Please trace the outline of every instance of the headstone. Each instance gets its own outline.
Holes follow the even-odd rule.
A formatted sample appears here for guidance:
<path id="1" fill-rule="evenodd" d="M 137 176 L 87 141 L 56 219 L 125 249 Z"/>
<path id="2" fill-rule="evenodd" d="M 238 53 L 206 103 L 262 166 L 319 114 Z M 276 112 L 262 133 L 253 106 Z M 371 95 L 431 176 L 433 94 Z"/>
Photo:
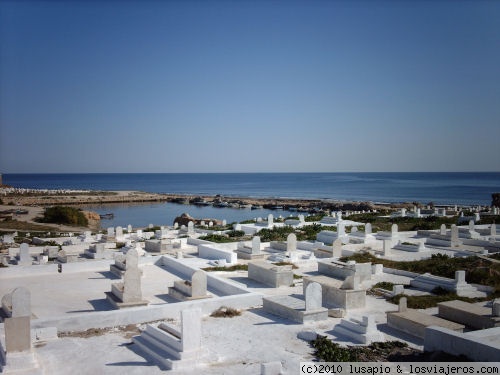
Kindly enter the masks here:
<path id="1" fill-rule="evenodd" d="M 213 221 L 210 221 L 208 225 L 209 227 L 213 227 L 214 224 Z"/>
<path id="2" fill-rule="evenodd" d="M 196 309 L 181 310 L 181 318 L 182 348 L 184 352 L 194 351 L 201 348 L 201 340 L 202 336 L 201 323 L 202 314 L 201 309 L 198 308 Z"/>
<path id="3" fill-rule="evenodd" d="M 252 239 L 252 254 L 260 254 L 260 248 L 261 244 L 260 237 L 258 236 L 254 236 Z"/>
<path id="4" fill-rule="evenodd" d="M 391 236 L 393 237 L 397 236 L 398 232 L 398 226 L 397 224 L 393 224 L 391 227 Z"/>
<path id="5" fill-rule="evenodd" d="M 490 235 L 492 236 L 496 236 L 496 225 L 494 222 L 492 225 L 491 223 L 490 231 Z"/>
<path id="6" fill-rule="evenodd" d="M 188 232 L 189 234 L 193 234 L 194 232 L 194 223 L 191 221 L 189 221 L 188 224 L 187 229 L 188 227 Z"/>
<path id="7" fill-rule="evenodd" d="M 459 246 L 459 234 L 458 227 L 454 224 L 452 224 L 451 227 L 451 238 L 450 236 L 451 247 L 455 247 Z"/>
<path id="8" fill-rule="evenodd" d="M 446 225 L 444 224 L 442 224 L 440 228 L 440 235 L 444 235 L 442 236 L 446 235 Z"/>
<path id="9" fill-rule="evenodd" d="M 127 232 L 130 233 L 132 232 L 132 225 L 129 224 L 127 227 Z"/>
<path id="10" fill-rule="evenodd" d="M 25 266 L 29 266 L 32 264 L 32 260 L 31 256 L 29 252 L 29 245 L 25 243 L 22 243 L 20 247 L 20 249 L 19 264 Z"/>
<path id="11" fill-rule="evenodd" d="M 207 277 L 205 272 L 201 270 L 198 270 L 193 273 L 191 281 L 192 293 L 192 297 L 206 296 L 207 292 Z"/>
<path id="12" fill-rule="evenodd" d="M 337 214 L 337 219 L 339 222 L 342 221 L 342 211 L 338 211 Z"/>
<path id="13" fill-rule="evenodd" d="M 339 222 L 337 225 L 337 234 L 339 238 L 342 237 L 344 237 L 346 235 L 345 228 L 345 224 L 343 222 Z"/>
<path id="14" fill-rule="evenodd" d="M 154 226 L 151 222 L 148 226 L 149 229 L 152 229 Z"/>
<path id="15" fill-rule="evenodd" d="M 313 282 L 308 284 L 305 290 L 305 307 L 306 311 L 318 309 L 322 307 L 322 288 L 320 284 L 316 282 Z"/>
<path id="16" fill-rule="evenodd" d="M 274 225 L 273 220 L 274 219 L 272 214 L 269 214 L 268 217 L 268 226 L 272 226 Z"/>
<path id="17" fill-rule="evenodd" d="M 475 222 L 479 222 L 480 220 L 480 213 L 478 212 L 474 214 L 474 220 Z"/>
<path id="18" fill-rule="evenodd" d="M 114 236 L 115 234 L 115 232 L 114 227 L 108 227 L 107 230 L 107 235 L 110 236 Z"/>
<path id="19" fill-rule="evenodd" d="M 237 223 L 233 226 L 234 230 L 238 231 L 241 230 L 241 224 Z"/>
<path id="20" fill-rule="evenodd" d="M 406 312 L 407 310 L 407 299 L 406 297 L 402 297 L 399 299 L 399 303 L 398 310 L 400 312 Z"/>
<path id="21" fill-rule="evenodd" d="M 496 317 L 500 317 L 500 299 L 496 299 L 493 301 L 492 308 L 492 315 Z"/>
<path id="22" fill-rule="evenodd" d="M 342 255 L 342 243 L 340 239 L 338 238 L 333 242 L 332 247 L 332 255 L 334 258 L 337 257 L 341 257 Z"/>
<path id="23" fill-rule="evenodd" d="M 204 220 L 203 219 L 200 223 L 201 226 L 205 226 L 206 225 Z"/>
<path id="24" fill-rule="evenodd" d="M 223 219 L 222 222 L 222 226 L 224 226 L 224 228 L 227 224 L 227 223 L 226 219 Z"/>
<path id="25" fill-rule="evenodd" d="M 385 256 L 389 256 L 391 253 L 391 246 L 392 248 L 391 241 L 389 240 L 383 240 L 383 255 Z"/>
<path id="26" fill-rule="evenodd" d="M 356 226 L 352 226 L 354 227 L 351 227 L 351 233 L 355 233 L 358 232 L 358 228 Z"/>
<path id="27" fill-rule="evenodd" d="M 366 225 L 365 223 L 365 234 L 371 234 L 372 232 L 372 227 L 371 223 L 367 223 Z"/>
<path id="28" fill-rule="evenodd" d="M 345 289 L 358 290 L 360 287 L 360 277 L 355 275 L 349 275 L 351 276 L 347 276 L 343 282 L 341 289 Z"/>
<path id="29" fill-rule="evenodd" d="M 263 219 L 260 217 L 258 217 L 256 221 L 258 223 L 262 223 Z"/>
<path id="30" fill-rule="evenodd" d="M 455 272 L 455 281 L 457 285 L 457 286 L 464 285 L 466 284 L 465 277 L 465 271 L 463 270 L 459 270 Z"/>
<path id="31" fill-rule="evenodd" d="M 176 221 L 174 224 L 174 229 L 177 230 L 179 226 L 179 225 Z"/>
<path id="32" fill-rule="evenodd" d="M 475 229 L 475 227 L 474 220 L 470 220 L 469 223 L 469 229 L 470 231 L 474 231 Z"/>
<path id="33" fill-rule="evenodd" d="M 127 266 L 126 270 L 124 274 L 123 291 L 123 302 L 138 302 L 142 300 L 141 279 L 141 273 L 138 267 L 138 254 L 136 249 L 132 248 L 127 252 L 126 257 L 126 262 Z"/>
<path id="34" fill-rule="evenodd" d="M 290 233 L 287 237 L 287 252 L 292 252 L 296 251 L 297 247 L 297 239 L 295 234 L 294 233 Z"/>
<path id="35" fill-rule="evenodd" d="M 12 315 L 13 318 L 26 316 L 31 317 L 31 296 L 30 291 L 26 288 L 22 287 L 18 287 L 11 293 L 11 297 Z"/>
<path id="36" fill-rule="evenodd" d="M 123 228 L 121 226 L 117 226 L 119 227 L 116 227 L 115 231 L 117 239 L 119 238 L 123 238 Z"/>
<path id="37" fill-rule="evenodd" d="M 402 285 L 393 285 L 393 288 L 392 292 L 393 296 L 400 295 L 400 294 L 404 294 L 404 286 Z"/>
<path id="38" fill-rule="evenodd" d="M 405 217 L 406 215 L 406 208 L 402 208 L 401 211 L 401 217 Z"/>

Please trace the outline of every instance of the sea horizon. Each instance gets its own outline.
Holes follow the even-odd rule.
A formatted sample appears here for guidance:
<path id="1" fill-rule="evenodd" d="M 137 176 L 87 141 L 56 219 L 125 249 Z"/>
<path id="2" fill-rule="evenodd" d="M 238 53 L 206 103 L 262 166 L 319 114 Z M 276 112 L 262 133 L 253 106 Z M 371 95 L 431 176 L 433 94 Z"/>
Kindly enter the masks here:
<path id="1" fill-rule="evenodd" d="M 117 172 L 105 173 L 23 173 L 15 174 L 7 173 L 2 175 L 3 184 L 20 188 L 43 189 L 92 190 L 112 191 L 117 190 L 132 190 L 166 194 L 193 195 L 286 199 L 313 199 L 343 201 L 365 201 L 387 203 L 410 202 L 445 204 L 480 205 L 490 205 L 492 193 L 500 192 L 500 172 L 303 172 L 281 172 L 277 173 L 265 172 L 243 172 L 165 173 L 156 172 L 126 173 Z"/>

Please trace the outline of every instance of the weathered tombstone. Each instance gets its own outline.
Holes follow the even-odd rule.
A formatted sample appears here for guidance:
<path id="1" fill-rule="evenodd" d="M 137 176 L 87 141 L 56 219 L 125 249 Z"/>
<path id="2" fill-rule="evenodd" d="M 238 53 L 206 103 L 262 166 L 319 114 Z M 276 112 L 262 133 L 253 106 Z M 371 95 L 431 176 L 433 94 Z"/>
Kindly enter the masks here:
<path id="1" fill-rule="evenodd" d="M 366 223 L 365 226 L 365 234 L 372 234 L 372 227 L 371 223 Z"/>
<path id="2" fill-rule="evenodd" d="M 213 227 L 214 225 L 213 221 L 210 221 L 208 225 L 209 227 Z"/>
<path id="3" fill-rule="evenodd" d="M 127 227 L 127 232 L 130 233 L 132 232 L 132 225 L 129 224 Z"/>
<path id="4" fill-rule="evenodd" d="M 154 226 L 151 222 L 148 226 L 149 229 L 152 229 Z"/>
<path id="5" fill-rule="evenodd" d="M 252 239 L 252 254 L 260 254 L 260 248 L 261 244 L 260 237 L 258 236 L 254 236 Z"/>
<path id="6" fill-rule="evenodd" d="M 480 220 L 480 213 L 478 212 L 474 214 L 474 222 L 479 222 Z"/>
<path id="7" fill-rule="evenodd" d="M 259 216 L 256 220 L 257 223 L 262 223 L 263 219 L 260 217 Z"/>
<path id="8" fill-rule="evenodd" d="M 444 235 L 442 236 L 446 235 L 446 225 L 444 224 L 442 224 L 440 228 L 440 235 Z"/>
<path id="9" fill-rule="evenodd" d="M 28 266 L 32 265 L 32 260 L 31 256 L 29 252 L 29 245 L 25 243 L 22 243 L 20 247 L 19 264 L 24 266 Z"/>
<path id="10" fill-rule="evenodd" d="M 192 293 L 192 297 L 199 297 L 206 296 L 207 294 L 207 277 L 205 272 L 201 270 L 198 270 L 193 273 L 191 281 Z"/>
<path id="11" fill-rule="evenodd" d="M 108 227 L 107 230 L 107 235 L 110 236 L 114 236 L 115 234 L 115 232 L 114 227 Z"/>
<path id="12" fill-rule="evenodd" d="M 233 226 L 234 230 L 238 231 L 241 230 L 241 224 L 238 223 Z"/>
<path id="13" fill-rule="evenodd" d="M 342 211 L 338 211 L 337 214 L 337 219 L 339 222 L 342 221 Z"/>
<path id="14" fill-rule="evenodd" d="M 226 219 L 223 219 L 222 221 L 222 225 L 224 228 L 227 224 L 227 223 Z"/>
<path id="15" fill-rule="evenodd" d="M 273 226 L 274 224 L 273 219 L 274 221 L 274 218 L 272 214 L 269 214 L 268 217 L 268 226 Z"/>
<path id="16" fill-rule="evenodd" d="M 297 247 L 297 239 L 295 234 L 294 233 L 290 233 L 287 237 L 287 252 L 292 252 L 296 251 Z"/>
<path id="17" fill-rule="evenodd" d="M 496 225 L 494 222 L 492 225 L 491 223 L 490 231 L 490 235 L 492 236 L 496 236 Z"/>
<path id="18" fill-rule="evenodd" d="M 399 299 L 399 303 L 398 310 L 400 312 L 406 312 L 407 310 L 407 299 L 406 297 L 402 297 Z"/>
<path id="19" fill-rule="evenodd" d="M 398 232 L 398 226 L 397 224 L 393 224 L 391 227 L 391 236 L 393 237 L 397 236 Z"/>
<path id="20" fill-rule="evenodd" d="M 358 228 L 356 226 L 352 226 L 351 229 L 351 233 L 355 233 L 358 232 Z"/>
<path id="21" fill-rule="evenodd" d="M 193 234 L 194 232 L 194 223 L 191 221 L 189 221 L 188 224 L 188 234 Z"/>
<path id="22" fill-rule="evenodd" d="M 406 208 L 401 208 L 401 213 L 400 211 L 401 217 L 406 217 Z"/>
<path id="23" fill-rule="evenodd" d="M 342 243 L 340 239 L 338 238 L 333 242 L 332 247 L 332 256 L 335 257 L 341 257 L 342 255 Z"/>
<path id="24" fill-rule="evenodd" d="M 31 317 L 31 296 L 30 291 L 26 288 L 22 287 L 18 287 L 11 293 L 11 297 L 12 313 L 11 317 L 15 318 L 16 317 L 21 317 L 26 316 Z"/>
<path id="25" fill-rule="evenodd" d="M 342 237 L 344 237 L 346 234 L 345 230 L 345 226 L 344 222 L 339 222 L 337 225 L 337 234 L 339 238 Z"/>
<path id="26" fill-rule="evenodd" d="M 200 223 L 200 226 L 205 226 L 206 225 L 204 220 L 203 219 Z"/>
<path id="27" fill-rule="evenodd" d="M 305 290 L 305 307 L 306 311 L 318 309 L 322 307 L 322 288 L 320 284 L 316 282 L 313 282 L 308 284 Z"/>
<path id="28" fill-rule="evenodd" d="M 176 221 L 174 224 L 174 229 L 176 229 L 177 230 L 179 226 L 179 225 Z"/>

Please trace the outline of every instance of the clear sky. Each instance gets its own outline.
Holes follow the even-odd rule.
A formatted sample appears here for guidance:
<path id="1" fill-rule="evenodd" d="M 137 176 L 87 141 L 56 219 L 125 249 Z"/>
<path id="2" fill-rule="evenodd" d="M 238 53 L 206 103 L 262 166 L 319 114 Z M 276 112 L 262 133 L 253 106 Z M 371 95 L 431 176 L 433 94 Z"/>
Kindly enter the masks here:
<path id="1" fill-rule="evenodd" d="M 184 1 L 0 1 L 0 173 L 61 172 L 323 172 L 360 171 L 500 171 L 500 1 Z"/>

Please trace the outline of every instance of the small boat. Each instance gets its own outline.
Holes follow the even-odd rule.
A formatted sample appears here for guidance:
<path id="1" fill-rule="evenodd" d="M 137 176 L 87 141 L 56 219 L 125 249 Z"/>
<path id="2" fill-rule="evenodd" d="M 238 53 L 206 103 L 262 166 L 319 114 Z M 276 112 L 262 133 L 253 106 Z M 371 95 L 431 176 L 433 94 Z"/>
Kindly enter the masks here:
<path id="1" fill-rule="evenodd" d="M 112 213 L 107 213 L 105 214 L 101 214 L 99 215 L 101 219 L 112 219 L 114 218 L 114 214 Z"/>

